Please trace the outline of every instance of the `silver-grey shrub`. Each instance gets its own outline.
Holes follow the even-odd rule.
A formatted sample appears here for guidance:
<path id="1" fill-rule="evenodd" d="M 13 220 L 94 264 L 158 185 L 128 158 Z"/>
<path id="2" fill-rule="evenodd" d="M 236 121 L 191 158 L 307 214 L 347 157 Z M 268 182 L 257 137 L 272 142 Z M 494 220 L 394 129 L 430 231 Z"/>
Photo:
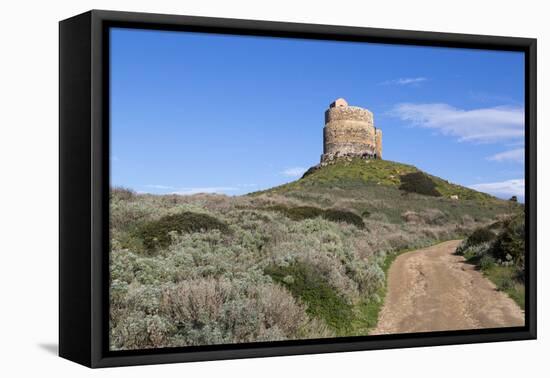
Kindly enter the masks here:
<path id="1" fill-rule="evenodd" d="M 303 206 L 305 199 L 263 195 L 252 197 L 231 197 L 215 195 L 177 196 L 153 196 L 118 192 L 112 195 L 111 212 L 110 294 L 111 298 L 110 324 L 111 333 L 110 342 L 112 349 L 126 349 L 245 342 L 333 336 L 323 320 L 308 315 L 308 306 L 265 273 L 268 267 L 276 266 L 283 267 L 296 263 L 309 265 L 335 293 L 351 305 L 377 298 L 377 292 L 384 285 L 385 277 L 382 266 L 388 253 L 406 248 L 419 247 L 453 236 L 457 225 L 449 223 L 441 224 L 446 215 L 435 211 L 418 212 L 420 222 L 391 223 L 385 214 L 375 212 L 365 219 L 365 228 L 318 218 L 294 221 L 278 212 L 268 210 L 269 205 Z M 171 232 L 171 243 L 150 256 L 142 252 L 132 228 L 139 224 L 186 211 L 207 214 L 226 223 L 231 231 L 224 234 L 217 230 L 189 233 Z M 285 282 L 292 283 L 295 278 L 287 275 Z"/>

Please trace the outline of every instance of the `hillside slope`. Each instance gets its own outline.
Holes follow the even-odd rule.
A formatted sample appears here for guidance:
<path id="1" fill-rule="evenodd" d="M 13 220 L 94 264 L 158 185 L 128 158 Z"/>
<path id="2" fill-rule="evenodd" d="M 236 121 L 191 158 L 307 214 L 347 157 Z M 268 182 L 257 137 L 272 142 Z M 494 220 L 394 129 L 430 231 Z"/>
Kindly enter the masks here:
<path id="1" fill-rule="evenodd" d="M 442 212 L 451 220 L 461 220 L 465 216 L 471 217 L 477 221 L 491 220 L 500 215 L 512 213 L 518 205 L 447 181 L 441 178 L 425 173 L 413 166 L 385 160 L 346 159 L 322 167 L 318 166 L 307 171 L 301 179 L 265 191 L 253 193 L 252 195 L 279 196 L 298 199 L 312 205 L 324 207 L 336 207 L 352 210 L 363 216 L 377 215 L 392 223 L 399 223 L 415 218 L 414 212 L 421 212 L 430 209 L 436 209 Z M 424 195 L 410 191 L 411 187 L 426 185 L 433 185 L 435 195 Z M 408 190 L 404 190 L 405 179 L 418 177 L 424 182 L 412 181 L 408 186 Z"/>

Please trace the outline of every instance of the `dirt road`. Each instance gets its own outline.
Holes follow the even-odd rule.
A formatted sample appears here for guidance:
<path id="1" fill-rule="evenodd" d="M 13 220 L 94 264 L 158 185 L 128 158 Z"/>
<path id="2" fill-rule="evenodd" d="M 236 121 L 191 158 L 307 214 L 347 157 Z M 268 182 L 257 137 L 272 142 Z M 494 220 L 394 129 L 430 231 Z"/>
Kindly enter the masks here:
<path id="1" fill-rule="evenodd" d="M 465 263 L 463 257 L 453 254 L 460 241 L 449 241 L 428 248 L 412 251 L 398 256 L 389 269 L 388 288 L 385 303 L 382 309 L 377 328 L 369 334 L 379 334 L 487 328 L 524 325 L 524 314 L 517 304 L 505 294 L 496 290 L 495 286 L 470 264 Z"/>

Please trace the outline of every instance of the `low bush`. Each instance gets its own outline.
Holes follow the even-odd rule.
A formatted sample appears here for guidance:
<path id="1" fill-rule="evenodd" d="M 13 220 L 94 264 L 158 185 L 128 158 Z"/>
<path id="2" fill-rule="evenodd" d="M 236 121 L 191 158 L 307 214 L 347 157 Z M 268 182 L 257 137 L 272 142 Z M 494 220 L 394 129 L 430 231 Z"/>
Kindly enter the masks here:
<path id="1" fill-rule="evenodd" d="M 356 214 L 350 211 L 334 209 L 327 209 L 325 210 L 320 208 L 309 206 L 286 207 L 279 205 L 277 206 L 271 206 L 266 209 L 270 210 L 277 211 L 282 213 L 289 218 L 293 220 L 298 221 L 320 217 L 333 222 L 340 222 L 352 224 L 359 228 L 364 228 L 365 225 L 362 218 Z"/>
<path id="2" fill-rule="evenodd" d="M 277 209 L 286 215 L 289 218 L 293 220 L 297 221 L 319 217 L 323 215 L 323 210 L 319 208 L 308 206 L 301 206 L 297 207 L 290 207 Z"/>
<path id="3" fill-rule="evenodd" d="M 482 256 L 479 262 L 479 266 L 481 270 L 485 270 L 489 269 L 495 265 L 495 259 L 491 256 L 487 255 L 483 255 L 485 256 Z"/>
<path id="4" fill-rule="evenodd" d="M 238 281 L 210 278 L 200 278 L 183 281 L 177 284 L 165 285 L 162 291 L 157 290 L 154 298 L 157 303 L 154 308 L 154 313 L 150 313 L 137 301 L 132 300 L 122 303 L 116 303 L 111 312 L 111 348 L 115 350 L 234 343 L 284 340 L 298 338 L 315 338 L 332 336 L 326 325 L 310 320 L 305 311 L 305 306 L 297 301 L 285 288 L 272 283 L 256 284 L 242 280 Z"/>
<path id="5" fill-rule="evenodd" d="M 314 317 L 317 317 L 323 320 L 332 328 L 336 330 L 343 330 L 348 326 L 352 318 L 352 307 L 343 298 L 339 296 L 335 289 L 322 279 L 322 275 L 315 271 L 312 266 L 298 262 L 294 262 L 287 266 L 269 266 L 265 269 L 265 273 L 272 277 L 273 280 L 287 288 L 294 296 L 300 298 L 307 306 L 307 313 Z"/>
<path id="6" fill-rule="evenodd" d="M 470 245 L 475 245 L 480 244 L 485 242 L 489 242 L 495 239 L 496 235 L 494 232 L 487 228 L 481 227 L 483 228 L 478 228 L 473 231 L 469 236 L 466 242 Z"/>
<path id="7" fill-rule="evenodd" d="M 125 349 L 141 349 L 165 347 L 170 344 L 170 335 L 175 329 L 167 320 L 157 315 L 147 315 L 141 312 L 132 312 L 124 315 L 124 320 L 116 323 L 111 322 L 110 344 L 112 349 L 116 350 Z"/>
<path id="8" fill-rule="evenodd" d="M 524 214 L 522 213 L 505 222 L 503 230 L 496 239 L 491 250 L 491 254 L 496 258 L 504 262 L 507 261 L 511 261 L 519 268 L 523 270 L 524 266 L 525 246 L 525 221 Z"/>
<path id="9" fill-rule="evenodd" d="M 464 256 L 467 261 L 475 265 L 496 285 L 498 289 L 507 293 L 520 307 L 524 309 L 525 299 L 524 277 L 525 233 L 524 213 L 520 213 L 514 217 L 495 222 L 485 227 L 474 230 L 470 236 L 461 243 L 455 253 Z"/>
<path id="10" fill-rule="evenodd" d="M 149 251 L 168 246 L 171 241 L 171 232 L 184 233 L 189 233 L 213 230 L 216 229 L 224 233 L 229 231 L 228 226 L 223 222 L 209 215 L 186 211 L 178 214 L 171 215 L 167 215 L 157 220 L 144 223 L 136 228 L 134 235 L 138 237 L 142 240 L 144 248 Z"/>
<path id="11" fill-rule="evenodd" d="M 448 221 L 448 217 L 445 213 L 438 209 L 426 209 L 419 212 L 415 211 L 407 210 L 401 214 L 401 219 L 408 223 L 413 224 L 440 225 L 445 225 Z"/>
<path id="12" fill-rule="evenodd" d="M 427 175 L 421 172 L 414 172 L 400 176 L 401 184 L 399 187 L 400 190 L 411 193 L 416 193 L 424 195 L 437 197 L 441 196 L 441 195 L 436 188 L 435 182 Z"/>
<path id="13" fill-rule="evenodd" d="M 456 254 L 464 256 L 465 259 L 471 263 L 478 264 L 481 259 L 485 256 L 489 255 L 489 252 L 491 247 L 491 243 L 484 243 L 473 245 L 466 245 L 465 247 L 464 242 L 457 248 L 457 252 Z"/>
<path id="14" fill-rule="evenodd" d="M 405 222 L 413 224 L 418 224 L 422 223 L 422 219 L 420 215 L 420 214 L 414 211 L 405 211 L 405 212 L 401 214 L 401 217 Z"/>
<path id="15" fill-rule="evenodd" d="M 467 259 L 475 256 L 477 257 L 481 257 L 481 254 L 488 252 L 491 247 L 491 243 L 497 237 L 495 232 L 490 227 L 481 227 L 477 228 L 458 246 L 456 250 L 456 254 L 460 255 L 464 255 Z"/>
<path id="16" fill-rule="evenodd" d="M 365 225 L 362 218 L 353 212 L 342 210 L 328 209 L 323 212 L 322 217 L 330 221 L 335 222 L 341 222 L 345 223 L 352 224 L 359 228 L 364 228 Z"/>
<path id="17" fill-rule="evenodd" d="M 438 209 L 425 209 L 421 214 L 425 223 L 431 225 L 445 225 L 448 221 L 448 217 L 445 213 Z"/>

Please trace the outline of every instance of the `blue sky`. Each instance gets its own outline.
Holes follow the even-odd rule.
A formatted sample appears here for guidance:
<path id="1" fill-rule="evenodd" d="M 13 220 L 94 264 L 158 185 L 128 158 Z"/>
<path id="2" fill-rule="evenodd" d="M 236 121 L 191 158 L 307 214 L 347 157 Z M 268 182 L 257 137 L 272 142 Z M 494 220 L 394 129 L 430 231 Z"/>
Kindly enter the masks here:
<path id="1" fill-rule="evenodd" d="M 309 167 L 318 163 L 322 152 L 322 134 L 325 110 L 334 99 L 344 97 L 350 105 L 365 107 L 374 113 L 375 125 L 383 131 L 383 159 L 411 164 L 450 181 L 507 198 L 514 194 L 523 197 L 524 177 L 524 58 L 523 53 L 374 44 L 123 29 L 111 29 L 111 185 L 134 188 L 137 192 L 191 194 L 199 192 L 216 192 L 236 195 L 271 187 L 297 179 Z"/>

